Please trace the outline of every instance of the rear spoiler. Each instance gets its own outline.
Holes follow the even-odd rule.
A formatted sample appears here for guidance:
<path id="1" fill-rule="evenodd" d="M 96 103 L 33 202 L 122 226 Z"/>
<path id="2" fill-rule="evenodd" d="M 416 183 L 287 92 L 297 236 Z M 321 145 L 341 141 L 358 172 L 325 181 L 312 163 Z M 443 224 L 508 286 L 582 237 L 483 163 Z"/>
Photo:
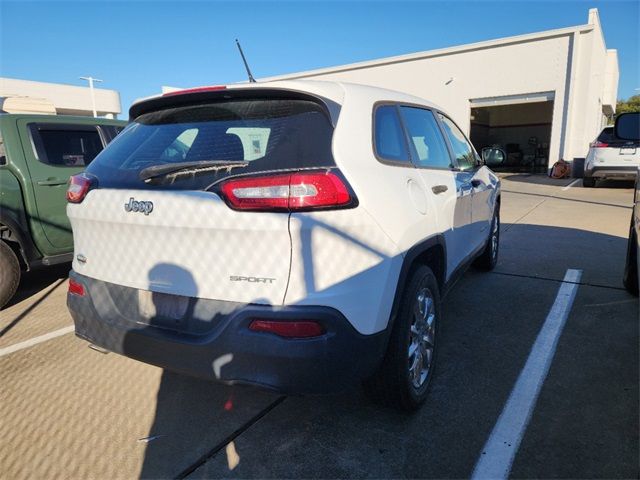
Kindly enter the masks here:
<path id="1" fill-rule="evenodd" d="M 212 103 L 234 99 L 294 99 L 311 101 L 322 106 L 335 129 L 341 106 L 331 100 L 302 91 L 278 88 L 252 88 L 219 88 L 213 89 L 198 88 L 175 92 L 167 95 L 154 97 L 134 103 L 129 109 L 129 122 L 133 121 L 141 115 L 148 113 L 171 108 Z"/>

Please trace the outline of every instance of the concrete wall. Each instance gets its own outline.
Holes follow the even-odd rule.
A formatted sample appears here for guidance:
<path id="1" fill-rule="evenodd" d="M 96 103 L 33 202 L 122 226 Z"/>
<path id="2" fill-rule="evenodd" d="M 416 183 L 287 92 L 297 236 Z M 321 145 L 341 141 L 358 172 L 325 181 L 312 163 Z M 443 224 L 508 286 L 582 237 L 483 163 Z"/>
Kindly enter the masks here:
<path id="1" fill-rule="evenodd" d="M 468 134 L 470 126 L 470 100 L 514 95 L 521 96 L 542 92 L 551 92 L 554 102 L 549 158 L 550 165 L 560 158 L 570 159 L 586 155 L 589 143 L 602 125 L 602 112 L 614 110 L 617 91 L 617 57 L 614 51 L 606 50 L 596 8 L 589 11 L 589 23 L 581 26 L 515 37 L 379 60 L 270 78 L 265 80 L 293 79 L 297 78 L 342 81 L 372 85 L 410 93 L 441 105 Z"/>
<path id="2" fill-rule="evenodd" d="M 562 125 L 566 74 L 570 48 L 570 35 L 560 35 L 551 38 L 510 44 L 418 59 L 412 61 L 319 75 L 313 78 L 328 80 L 339 80 L 373 85 L 409 93 L 429 100 L 442 106 L 468 134 L 470 125 L 470 99 L 553 91 L 557 100 L 552 121 L 554 125 Z M 553 128 L 550 150 L 550 158 L 558 160 L 560 151 L 560 131 Z"/>
<path id="3" fill-rule="evenodd" d="M 53 104 L 58 114 L 92 116 L 92 105 L 90 93 L 90 89 L 86 87 L 23 80 L 7 78 L 0 78 L 0 97 L 31 97 L 46 100 Z M 120 97 L 117 91 L 99 88 L 94 88 L 97 116 L 116 116 L 121 112 Z"/>
<path id="4" fill-rule="evenodd" d="M 570 115 L 567 127 L 569 133 L 567 141 L 564 146 L 564 158 L 585 157 L 588 151 L 588 144 L 595 139 L 602 127 L 605 120 L 603 114 L 612 115 L 615 111 L 618 81 L 617 54 L 614 49 L 607 51 L 597 9 L 590 9 L 589 14 L 589 24 L 594 26 L 593 30 L 586 32 L 578 32 L 574 34 L 575 39 L 574 54 L 575 64 L 571 82 L 572 91 L 570 96 L 571 102 L 569 106 Z"/>

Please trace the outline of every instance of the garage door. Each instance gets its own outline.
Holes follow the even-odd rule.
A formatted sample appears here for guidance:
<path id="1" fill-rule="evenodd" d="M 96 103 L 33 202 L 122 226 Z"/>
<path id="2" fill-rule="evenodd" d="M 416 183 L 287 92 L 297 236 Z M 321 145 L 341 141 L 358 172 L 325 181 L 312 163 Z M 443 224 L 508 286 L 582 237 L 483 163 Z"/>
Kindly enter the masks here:
<path id="1" fill-rule="evenodd" d="M 471 99 L 471 126 L 470 131 L 471 141 L 479 152 L 488 147 L 499 148 L 505 155 L 493 156 L 491 168 L 497 171 L 537 173 L 547 173 L 553 114 L 553 92 L 538 93 L 476 99 Z"/>

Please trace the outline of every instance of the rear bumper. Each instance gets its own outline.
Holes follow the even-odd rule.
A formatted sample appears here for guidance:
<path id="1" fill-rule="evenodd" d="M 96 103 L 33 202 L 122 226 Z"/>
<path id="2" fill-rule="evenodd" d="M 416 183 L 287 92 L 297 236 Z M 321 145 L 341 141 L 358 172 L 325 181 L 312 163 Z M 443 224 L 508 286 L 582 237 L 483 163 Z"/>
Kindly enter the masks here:
<path id="1" fill-rule="evenodd" d="M 252 384 L 287 393 L 327 393 L 341 390 L 371 375 L 382 360 L 387 341 L 386 331 L 373 335 L 362 335 L 355 330 L 342 314 L 329 307 L 279 307 L 191 298 L 186 313 L 178 320 L 161 317 L 149 318 L 138 312 L 137 298 L 138 290 L 106 283 L 82 276 L 72 270 L 70 277 L 84 286 L 85 296 L 69 294 L 67 303 L 75 324 L 76 334 L 87 341 L 113 352 L 180 373 L 228 383 Z M 307 339 L 286 339 L 273 334 L 249 331 L 248 326 L 254 318 L 286 320 L 315 320 L 321 323 L 327 332 L 323 336 Z"/>
<path id="2" fill-rule="evenodd" d="M 608 166 L 604 165 L 600 166 L 594 166 L 585 170 L 585 177 L 617 179 L 632 180 L 636 178 L 638 171 L 638 165 L 634 164 L 633 165 L 623 166 Z"/>

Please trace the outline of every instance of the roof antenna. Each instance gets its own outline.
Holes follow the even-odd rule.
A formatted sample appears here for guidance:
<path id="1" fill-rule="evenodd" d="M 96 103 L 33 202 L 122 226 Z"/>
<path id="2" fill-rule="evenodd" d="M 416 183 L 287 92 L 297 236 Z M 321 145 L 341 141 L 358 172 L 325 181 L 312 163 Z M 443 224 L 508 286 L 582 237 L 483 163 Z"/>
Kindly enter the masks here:
<path id="1" fill-rule="evenodd" d="M 235 41 L 241 56 L 248 75 L 248 78 L 250 83 L 256 83 L 256 81 L 251 72 L 241 46 L 237 38 Z"/>

